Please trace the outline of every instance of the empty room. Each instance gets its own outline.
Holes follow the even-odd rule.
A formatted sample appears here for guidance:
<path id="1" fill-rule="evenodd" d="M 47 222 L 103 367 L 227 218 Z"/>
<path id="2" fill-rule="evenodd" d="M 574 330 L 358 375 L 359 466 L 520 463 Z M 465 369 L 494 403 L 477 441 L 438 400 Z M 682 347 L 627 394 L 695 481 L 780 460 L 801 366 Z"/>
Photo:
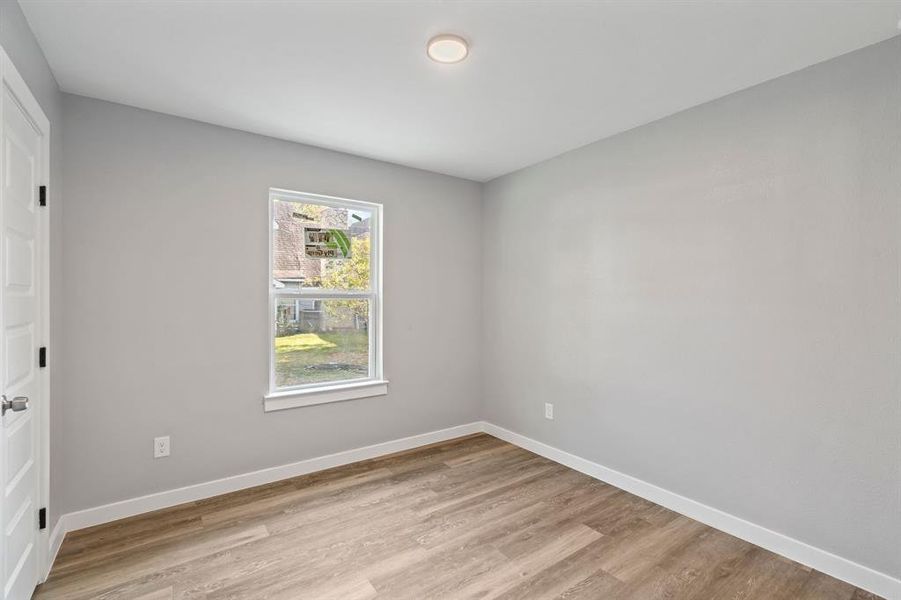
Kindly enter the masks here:
<path id="1" fill-rule="evenodd" d="M 901 600 L 901 0 L 0 0 L 0 600 Z"/>

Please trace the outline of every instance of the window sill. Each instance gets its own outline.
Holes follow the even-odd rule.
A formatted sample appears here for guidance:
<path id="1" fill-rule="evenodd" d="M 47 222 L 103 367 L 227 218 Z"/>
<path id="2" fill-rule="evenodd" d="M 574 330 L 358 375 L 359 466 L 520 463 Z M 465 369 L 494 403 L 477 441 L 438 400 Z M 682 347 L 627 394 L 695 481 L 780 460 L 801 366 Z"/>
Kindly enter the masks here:
<path id="1" fill-rule="evenodd" d="M 346 383 L 309 389 L 274 392 L 264 396 L 263 401 L 264 412 L 269 412 L 287 409 L 378 396 L 387 395 L 388 380 L 367 380 L 360 382 Z"/>

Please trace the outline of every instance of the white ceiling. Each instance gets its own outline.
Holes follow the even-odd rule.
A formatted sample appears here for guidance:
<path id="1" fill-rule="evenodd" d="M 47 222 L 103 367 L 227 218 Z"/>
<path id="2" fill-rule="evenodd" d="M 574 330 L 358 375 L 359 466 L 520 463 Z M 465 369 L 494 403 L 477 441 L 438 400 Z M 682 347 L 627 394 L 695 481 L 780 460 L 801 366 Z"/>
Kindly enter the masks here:
<path id="1" fill-rule="evenodd" d="M 783 1 L 488 1 L 175 1 L 21 0 L 22 7 L 59 83 L 65 91 L 476 180 L 488 180 L 590 142 L 898 34 L 901 0 Z M 471 57 L 458 65 L 439 65 L 426 59 L 425 41 L 440 32 L 458 33 L 471 40 Z"/>

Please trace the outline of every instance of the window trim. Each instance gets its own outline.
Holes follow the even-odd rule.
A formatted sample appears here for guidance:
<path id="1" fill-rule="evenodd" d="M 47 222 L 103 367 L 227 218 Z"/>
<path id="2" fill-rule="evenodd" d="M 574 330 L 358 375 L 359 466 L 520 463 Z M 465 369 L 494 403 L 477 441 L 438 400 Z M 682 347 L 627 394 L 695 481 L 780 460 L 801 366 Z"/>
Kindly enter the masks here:
<path id="1" fill-rule="evenodd" d="M 329 403 L 386 395 L 387 395 L 388 380 L 370 380 L 358 380 L 332 385 L 319 385 L 315 388 L 304 390 L 293 389 L 285 391 L 273 392 L 264 396 L 264 412 L 270 412 L 287 409 Z"/>
<path id="2" fill-rule="evenodd" d="M 383 208 L 381 204 L 324 195 L 294 191 L 278 188 L 269 188 L 268 228 L 268 267 L 267 271 L 268 309 L 267 321 L 269 325 L 268 356 L 269 375 L 267 392 L 263 396 L 263 407 L 265 412 L 375 396 L 387 394 L 388 381 L 384 378 L 382 330 Z M 370 290 L 365 292 L 354 291 L 307 289 L 275 290 L 273 286 L 273 200 L 319 204 L 340 208 L 367 210 L 372 214 L 370 232 Z M 276 386 L 275 371 L 275 353 L 276 323 L 274 318 L 276 298 L 293 296 L 314 299 L 349 299 L 358 298 L 370 300 L 369 339 L 369 372 L 366 378 L 330 382 L 312 383 L 280 388 Z"/>

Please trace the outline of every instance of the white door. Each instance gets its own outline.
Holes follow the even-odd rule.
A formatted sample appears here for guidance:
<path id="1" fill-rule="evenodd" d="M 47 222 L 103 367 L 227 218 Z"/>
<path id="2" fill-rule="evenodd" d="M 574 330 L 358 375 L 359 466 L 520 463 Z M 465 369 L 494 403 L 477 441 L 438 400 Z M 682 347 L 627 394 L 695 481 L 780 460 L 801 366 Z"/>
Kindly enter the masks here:
<path id="1" fill-rule="evenodd" d="M 4 600 L 25 600 L 30 598 L 39 579 L 43 554 L 39 549 L 38 514 L 40 507 L 39 480 L 41 465 L 38 456 L 41 427 L 38 411 L 42 400 L 38 361 L 39 346 L 43 333 L 40 302 L 41 270 L 39 186 L 43 183 L 45 146 L 42 132 L 21 101 L 21 78 L 8 72 L 11 63 L 3 55 L 0 144 L 0 392 L 5 410 L 0 420 L 0 551 Z"/>

